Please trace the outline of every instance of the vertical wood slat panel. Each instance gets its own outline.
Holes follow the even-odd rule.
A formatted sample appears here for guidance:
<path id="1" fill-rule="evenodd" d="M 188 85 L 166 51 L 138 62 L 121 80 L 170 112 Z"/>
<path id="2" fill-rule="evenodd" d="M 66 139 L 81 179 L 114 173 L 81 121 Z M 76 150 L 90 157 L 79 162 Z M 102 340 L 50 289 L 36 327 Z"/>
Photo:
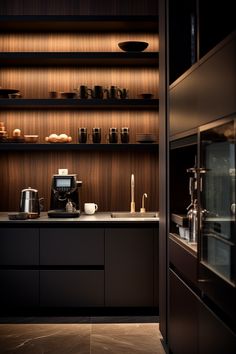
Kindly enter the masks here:
<path id="1" fill-rule="evenodd" d="M 150 68 L 72 68 L 55 67 L 51 68 L 8 68 L 0 71 L 0 78 L 1 86 L 5 88 L 12 88 L 20 90 L 24 98 L 48 98 L 50 90 L 59 92 L 64 91 L 72 91 L 82 85 L 86 85 L 91 88 L 95 85 L 101 85 L 105 87 L 109 87 L 113 85 L 123 88 L 127 88 L 129 92 L 129 98 L 139 98 L 139 94 L 148 92 L 153 93 L 154 98 L 158 98 L 159 93 L 158 89 L 159 83 L 159 74 L 158 70 Z"/>
<path id="2" fill-rule="evenodd" d="M 158 191 L 157 187 L 158 165 L 158 158 L 156 153 L 137 153 L 128 151 L 124 153 L 98 152 L 57 152 L 47 153 L 30 151 L 22 153 L 0 153 L 0 160 L 1 169 L 0 180 L 3 190 L 0 206 L 0 210 L 18 210 L 20 193 L 21 189 L 29 186 L 38 188 L 40 195 L 45 198 L 45 210 L 49 208 L 51 175 L 55 173 L 59 167 L 68 168 L 70 173 L 78 173 L 78 177 L 84 182 L 81 201 L 94 201 L 98 203 L 100 211 L 115 210 L 128 210 L 130 203 L 130 174 L 134 172 L 136 180 L 135 196 L 137 208 L 140 207 L 142 193 L 148 193 L 147 210 L 158 210 Z M 48 97 L 48 91 L 54 90 L 59 91 L 71 90 L 83 83 L 91 87 L 96 84 L 106 86 L 115 85 L 128 88 L 130 93 L 130 98 L 136 98 L 139 93 L 146 92 L 151 92 L 158 98 L 158 70 L 122 68 L 123 69 L 61 68 L 39 68 L 35 69 L 23 68 L 15 68 L 0 70 L 0 81 L 2 87 L 19 88 L 25 98 L 41 98 Z M 129 126 L 131 131 L 131 142 L 135 142 L 135 134 L 139 132 L 151 132 L 158 133 L 157 116 L 156 112 L 139 112 L 129 111 L 121 112 L 107 111 L 101 112 L 82 111 L 76 112 L 54 111 L 27 111 L 11 112 L 3 111 L 0 115 L 0 119 L 5 122 L 9 132 L 18 127 L 22 129 L 23 133 L 40 133 L 40 142 L 44 142 L 44 137 L 55 130 L 59 133 L 65 131 L 72 135 L 75 143 L 77 136 L 77 130 L 79 126 L 86 126 L 90 129 L 96 125 L 101 126 L 104 133 L 111 126 Z M 157 14 L 157 2 L 150 0 L 142 1 L 124 0 L 92 0 L 88 1 L 66 0 L 61 0 L 59 5 L 58 0 L 25 0 L 20 2 L 16 0 L 9 2 L 4 2 L 0 9 L 0 14 L 25 15 L 150 15 Z M 71 35 L 69 40 L 66 34 L 57 36 L 56 34 L 38 35 L 30 35 L 26 40 L 19 34 L 7 34 L 0 37 L 0 46 L 3 51 L 118 51 L 117 43 L 124 40 L 135 39 L 149 41 L 148 51 L 158 51 L 158 36 L 154 35 L 141 34 L 137 37 L 130 34 L 114 35 L 111 39 L 103 35 L 96 34 L 91 41 L 88 33 L 84 39 L 79 35 Z"/>
<path id="3" fill-rule="evenodd" d="M 145 51 L 146 52 L 159 52 L 159 39 L 157 34 L 141 33 L 101 33 L 97 32 L 95 33 L 42 33 L 27 33 L 27 35 L 20 33 L 2 33 L 0 36 L 0 50 L 3 52 L 122 52 L 118 45 L 119 42 L 131 40 L 135 40 L 148 42 L 149 44 Z"/>
<path id="4" fill-rule="evenodd" d="M 154 133 L 158 138 L 158 113 L 154 111 L 114 111 L 110 110 L 106 111 L 88 111 L 84 110 L 80 111 L 68 111 L 64 110 L 58 111 L 6 111 L 0 112 L 0 121 L 4 122 L 4 124 L 9 136 L 11 136 L 14 129 L 17 128 L 21 130 L 22 134 L 39 134 L 39 143 L 45 143 L 45 137 L 53 133 L 59 134 L 64 133 L 72 137 L 72 143 L 78 143 L 78 127 L 87 127 L 88 132 L 91 136 L 92 127 L 100 127 L 102 134 L 102 144 L 107 142 L 106 136 L 108 133 L 110 127 L 116 127 L 119 129 L 122 127 L 129 127 L 130 133 L 130 143 L 136 143 L 136 134 L 143 133 Z M 90 137 L 87 142 L 91 144 L 91 137 Z"/>
<path id="5" fill-rule="evenodd" d="M 78 174 L 78 179 L 83 181 L 81 200 L 82 206 L 84 202 L 96 202 L 99 206 L 99 211 L 119 210 L 129 210 L 130 206 L 130 179 L 131 173 L 134 173 L 136 182 L 135 193 L 136 208 L 138 211 L 141 206 L 141 197 L 144 192 L 148 193 L 148 198 L 146 202 L 147 210 L 158 210 L 158 196 L 157 179 L 159 167 L 158 166 L 158 153 L 139 153 L 138 159 L 135 152 L 126 151 L 117 153 L 113 152 L 49 152 L 45 153 L 41 152 L 13 152 L 0 155 L 0 163 L 3 168 L 0 177 L 0 182 L 4 187 L 1 193 L 0 211 L 14 211 L 19 210 L 20 189 L 26 188 L 30 186 L 39 190 L 40 197 L 44 197 L 45 210 L 49 210 L 51 176 L 57 172 L 58 168 L 68 168 L 69 172 Z"/>
<path id="6" fill-rule="evenodd" d="M 158 1 L 154 0 L 98 0 L 85 0 L 81 1 L 77 0 L 13 0 L 9 1 L 3 1 L 0 8 L 0 14 L 3 15 L 71 15 L 153 15 L 158 13 Z"/>

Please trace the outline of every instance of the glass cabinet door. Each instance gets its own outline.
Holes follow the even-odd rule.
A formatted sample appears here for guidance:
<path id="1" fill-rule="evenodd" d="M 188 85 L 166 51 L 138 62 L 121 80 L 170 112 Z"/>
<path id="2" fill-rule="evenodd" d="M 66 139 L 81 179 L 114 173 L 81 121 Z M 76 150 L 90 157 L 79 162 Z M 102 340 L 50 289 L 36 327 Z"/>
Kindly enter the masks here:
<path id="1" fill-rule="evenodd" d="M 208 270 L 235 287 L 235 255 L 236 236 L 235 221 L 236 217 L 235 208 L 236 203 L 235 192 L 235 127 L 235 119 L 234 119 L 207 125 L 200 130 L 199 150 L 201 170 L 205 173 L 200 173 L 200 203 L 201 207 L 200 214 L 200 263 L 205 266 Z"/>

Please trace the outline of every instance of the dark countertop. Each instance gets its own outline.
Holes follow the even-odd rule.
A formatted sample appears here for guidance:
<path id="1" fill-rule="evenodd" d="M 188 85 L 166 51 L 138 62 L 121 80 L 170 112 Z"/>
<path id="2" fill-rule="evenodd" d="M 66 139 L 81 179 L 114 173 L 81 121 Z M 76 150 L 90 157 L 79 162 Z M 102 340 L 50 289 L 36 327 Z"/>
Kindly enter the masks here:
<path id="1" fill-rule="evenodd" d="M 140 224 L 159 223 L 159 217 L 141 218 L 142 217 L 134 218 L 136 217 L 115 218 L 111 217 L 111 212 L 97 212 L 92 215 L 87 215 L 83 213 L 78 217 L 74 218 L 49 218 L 46 212 L 42 212 L 39 218 L 34 219 L 20 220 L 9 220 L 8 216 L 8 212 L 0 212 L 0 225 L 16 225 L 14 224 L 21 225 L 28 225 L 26 226 L 32 225 L 36 226 L 36 224 L 42 225 L 63 224 L 92 224 L 90 225 L 97 224 L 121 224 L 125 223 L 129 224 L 136 223 Z"/>

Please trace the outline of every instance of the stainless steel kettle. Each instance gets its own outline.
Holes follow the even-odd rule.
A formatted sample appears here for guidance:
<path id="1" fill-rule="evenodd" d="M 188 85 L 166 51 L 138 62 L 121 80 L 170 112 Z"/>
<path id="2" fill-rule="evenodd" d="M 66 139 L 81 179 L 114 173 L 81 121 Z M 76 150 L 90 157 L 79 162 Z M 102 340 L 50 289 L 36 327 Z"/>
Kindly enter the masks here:
<path id="1" fill-rule="evenodd" d="M 20 205 L 20 211 L 28 213 L 28 218 L 38 218 L 40 215 L 40 200 L 44 199 L 43 198 L 39 198 L 38 195 L 38 190 L 29 187 L 25 189 L 24 188 L 21 192 Z"/>

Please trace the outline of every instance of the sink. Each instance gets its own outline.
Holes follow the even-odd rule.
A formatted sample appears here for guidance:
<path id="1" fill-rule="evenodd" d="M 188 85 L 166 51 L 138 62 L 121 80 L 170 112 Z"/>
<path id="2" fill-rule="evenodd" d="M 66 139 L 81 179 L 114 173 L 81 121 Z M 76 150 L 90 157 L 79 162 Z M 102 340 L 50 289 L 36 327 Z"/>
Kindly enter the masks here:
<path id="1" fill-rule="evenodd" d="M 146 212 L 142 213 L 140 212 L 132 212 L 134 213 L 128 212 L 112 212 L 111 215 L 112 218 L 155 218 L 159 217 L 159 212 Z"/>

